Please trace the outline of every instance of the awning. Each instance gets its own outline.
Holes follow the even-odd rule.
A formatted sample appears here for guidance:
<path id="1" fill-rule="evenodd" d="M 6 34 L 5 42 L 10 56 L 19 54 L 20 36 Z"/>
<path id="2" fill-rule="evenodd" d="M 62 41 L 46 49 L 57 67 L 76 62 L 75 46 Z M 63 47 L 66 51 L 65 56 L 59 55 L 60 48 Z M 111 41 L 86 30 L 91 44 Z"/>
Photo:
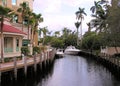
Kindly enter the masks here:
<path id="1" fill-rule="evenodd" d="M 27 35 L 27 34 L 20 30 L 12 26 L 4 24 L 3 27 L 3 32 L 15 33 Z"/>

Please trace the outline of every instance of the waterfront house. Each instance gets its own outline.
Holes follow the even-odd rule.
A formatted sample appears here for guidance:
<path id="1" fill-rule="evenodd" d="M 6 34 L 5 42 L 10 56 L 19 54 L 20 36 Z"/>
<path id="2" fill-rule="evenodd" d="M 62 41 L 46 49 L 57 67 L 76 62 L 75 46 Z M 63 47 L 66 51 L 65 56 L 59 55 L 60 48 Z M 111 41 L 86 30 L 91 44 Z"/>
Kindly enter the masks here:
<path id="1" fill-rule="evenodd" d="M 31 11 L 33 11 L 33 4 L 34 0 L 0 0 L 0 5 L 4 7 L 8 7 L 9 8 L 15 12 L 15 16 L 14 14 L 12 22 L 10 22 L 12 26 L 22 31 L 22 15 L 21 17 L 22 14 L 17 12 L 17 9 L 20 8 L 20 4 L 24 2 L 26 2 L 28 6 L 29 6 Z M 24 26 L 23 32 L 27 33 L 26 37 L 25 35 L 23 39 L 23 44 L 24 42 L 28 42 L 29 39 L 30 41 L 31 35 L 31 30 L 27 31 L 29 30 L 27 28 L 29 27 Z M 36 47 L 38 44 L 38 33 L 35 33 L 34 39 L 33 42 L 35 45 Z M 27 23 L 25 21 L 27 20 L 24 20 L 24 23 Z M 29 36 L 27 35 L 29 34 Z"/>
<path id="2" fill-rule="evenodd" d="M 4 58 L 9 57 L 20 56 L 21 54 L 22 41 L 23 37 L 27 34 L 18 29 L 10 25 L 4 24 L 3 29 L 3 42 L 4 42 L 3 46 L 4 48 L 3 49 L 4 53 L 3 51 Z M 1 35 L 0 37 L 0 46 L 1 44 Z M 1 45 L 0 47 L 0 52 L 1 50 Z"/>

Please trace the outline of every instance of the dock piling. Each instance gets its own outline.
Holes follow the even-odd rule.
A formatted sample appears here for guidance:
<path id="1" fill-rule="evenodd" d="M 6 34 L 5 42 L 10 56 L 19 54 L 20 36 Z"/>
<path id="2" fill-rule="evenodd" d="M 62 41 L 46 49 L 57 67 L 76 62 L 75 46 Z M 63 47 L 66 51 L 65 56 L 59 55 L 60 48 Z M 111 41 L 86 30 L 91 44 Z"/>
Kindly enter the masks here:
<path id="1" fill-rule="evenodd" d="M 14 77 L 16 81 L 17 79 L 17 61 L 15 56 L 14 58 Z"/>
<path id="2" fill-rule="evenodd" d="M 24 73 L 26 77 L 27 75 L 27 58 L 26 55 L 25 57 L 23 53 L 22 56 L 24 64 Z"/>
<path id="3" fill-rule="evenodd" d="M 40 63 L 39 63 L 41 70 L 42 68 L 42 52 L 40 55 Z"/>
<path id="4" fill-rule="evenodd" d="M 37 54 L 36 52 L 34 56 L 33 54 L 34 64 L 34 72 L 36 72 L 37 68 L 36 56 Z"/>
<path id="5" fill-rule="evenodd" d="M 0 71 L 0 85 L 1 83 L 1 78 L 2 74 L 1 70 Z M 0 69 L 1 69 L 1 58 L 0 60 Z"/>

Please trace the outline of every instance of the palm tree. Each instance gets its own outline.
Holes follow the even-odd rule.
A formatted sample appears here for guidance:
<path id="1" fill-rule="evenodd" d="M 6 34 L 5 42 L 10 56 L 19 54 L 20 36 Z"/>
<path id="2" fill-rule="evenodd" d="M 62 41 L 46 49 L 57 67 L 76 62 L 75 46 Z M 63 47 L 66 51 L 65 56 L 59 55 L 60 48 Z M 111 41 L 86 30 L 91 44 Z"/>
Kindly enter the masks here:
<path id="1" fill-rule="evenodd" d="M 36 34 L 37 37 L 38 35 L 37 36 L 38 28 L 39 23 L 43 22 L 43 18 L 41 14 L 37 14 L 33 13 L 32 16 L 33 14 L 33 26 L 32 30 L 33 34 L 33 42 Z"/>
<path id="2" fill-rule="evenodd" d="M 107 9 L 108 5 L 107 4 L 106 5 L 103 5 L 104 3 L 107 3 L 107 2 L 105 2 L 105 0 L 102 0 L 97 2 L 96 1 L 94 2 L 94 6 L 92 6 L 90 10 L 92 11 L 93 14 L 92 14 L 92 17 L 94 17 L 94 19 L 91 20 L 92 28 L 96 27 L 96 31 L 99 31 L 99 32 L 104 31 L 105 29 L 108 26 L 106 25 L 106 20 L 108 16 L 108 8 Z M 106 7 L 104 8 L 104 7 Z M 106 8 L 106 9 L 105 8 Z"/>
<path id="3" fill-rule="evenodd" d="M 1 22 L 0 26 L 1 36 L 1 59 L 3 63 L 4 61 L 3 48 L 3 30 L 4 22 L 4 18 L 8 17 L 8 15 L 12 13 L 9 13 L 12 11 L 8 8 L 0 6 L 0 24 Z"/>
<path id="4" fill-rule="evenodd" d="M 29 7 L 27 11 L 26 13 L 27 13 L 25 17 L 27 18 L 27 22 L 28 32 L 28 40 L 31 38 L 29 37 L 30 35 L 30 25 L 32 24 L 31 20 L 32 22 L 32 12 Z"/>
<path id="5" fill-rule="evenodd" d="M 76 22 L 75 25 L 77 29 L 77 47 L 79 43 L 78 35 L 79 33 L 78 29 L 81 23 L 80 22 Z"/>
<path id="6" fill-rule="evenodd" d="M 43 28 L 39 28 L 39 35 L 41 38 Z"/>
<path id="7" fill-rule="evenodd" d="M 91 23 L 89 23 L 91 22 L 87 23 L 88 29 L 87 33 L 88 32 L 91 32 Z"/>
<path id="8" fill-rule="evenodd" d="M 42 30 L 43 34 L 43 45 L 46 37 L 48 31 L 49 32 L 47 28 L 48 27 L 44 27 Z"/>
<path id="9" fill-rule="evenodd" d="M 62 31 L 63 39 L 67 38 L 67 37 L 71 32 L 71 30 L 66 27 L 64 27 Z"/>
<path id="10" fill-rule="evenodd" d="M 81 29 L 80 33 L 81 31 L 80 36 L 81 34 L 81 44 L 82 42 L 82 22 L 84 18 L 84 15 L 87 15 L 84 10 L 86 9 L 82 8 L 79 7 L 79 10 L 75 13 L 76 15 L 77 22 L 80 22 Z M 77 33 L 78 33 L 78 32 L 77 31 Z"/>
<path id="11" fill-rule="evenodd" d="M 18 12 L 21 13 L 22 17 L 22 32 L 23 30 L 23 26 L 25 17 L 27 13 L 27 10 L 29 10 L 29 8 L 26 2 L 24 2 L 20 4 L 20 8 L 17 9 Z"/>
<path id="12" fill-rule="evenodd" d="M 61 34 L 60 33 L 59 31 L 55 31 L 54 35 L 55 33 L 55 37 L 57 37 Z"/>
<path id="13" fill-rule="evenodd" d="M 98 14 L 97 13 L 101 8 L 102 10 L 102 5 L 101 7 L 99 0 L 98 2 L 94 1 L 94 6 L 93 6 L 89 9 L 93 12 L 92 13 Z"/>

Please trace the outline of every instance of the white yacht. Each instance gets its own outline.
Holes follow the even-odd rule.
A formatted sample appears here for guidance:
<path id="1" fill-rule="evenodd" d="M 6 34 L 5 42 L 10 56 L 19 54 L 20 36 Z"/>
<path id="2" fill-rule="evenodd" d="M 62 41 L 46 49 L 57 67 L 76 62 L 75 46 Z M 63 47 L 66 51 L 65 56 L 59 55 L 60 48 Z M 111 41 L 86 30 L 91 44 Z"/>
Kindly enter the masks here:
<path id="1" fill-rule="evenodd" d="M 64 54 L 65 52 L 65 54 L 76 55 L 80 52 L 80 50 L 75 48 L 74 46 L 68 46 L 65 50 Z"/>
<path id="2" fill-rule="evenodd" d="M 57 49 L 56 54 L 57 55 L 60 57 L 63 57 L 64 55 L 63 49 Z"/>

